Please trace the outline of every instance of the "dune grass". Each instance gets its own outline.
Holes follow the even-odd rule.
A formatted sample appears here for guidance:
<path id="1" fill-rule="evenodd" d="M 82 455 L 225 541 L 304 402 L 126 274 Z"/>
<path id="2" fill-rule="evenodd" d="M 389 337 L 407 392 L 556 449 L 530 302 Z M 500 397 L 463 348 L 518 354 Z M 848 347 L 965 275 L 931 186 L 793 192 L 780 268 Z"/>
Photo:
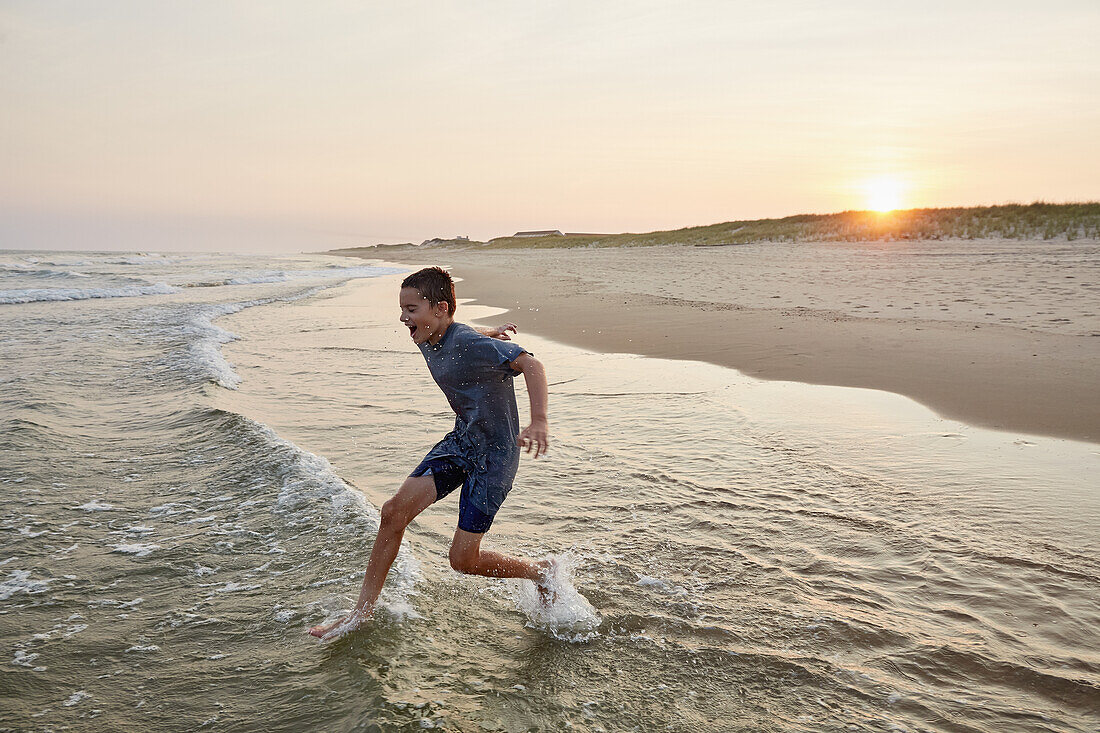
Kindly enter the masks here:
<path id="1" fill-rule="evenodd" d="M 997 238 L 1029 240 L 1067 240 L 1100 238 L 1100 202 L 1056 204 L 1038 202 L 984 207 L 913 209 L 883 213 L 868 211 L 849 211 L 831 214 L 805 214 L 776 219 L 745 220 L 674 230 L 635 234 L 553 236 L 533 238 L 502 237 L 485 242 L 458 240 L 434 240 L 430 247 L 476 249 L 657 246 L 667 244 L 718 246 L 763 242 L 838 241 L 878 241 Z M 392 249 L 408 248 L 413 245 L 395 245 Z"/>

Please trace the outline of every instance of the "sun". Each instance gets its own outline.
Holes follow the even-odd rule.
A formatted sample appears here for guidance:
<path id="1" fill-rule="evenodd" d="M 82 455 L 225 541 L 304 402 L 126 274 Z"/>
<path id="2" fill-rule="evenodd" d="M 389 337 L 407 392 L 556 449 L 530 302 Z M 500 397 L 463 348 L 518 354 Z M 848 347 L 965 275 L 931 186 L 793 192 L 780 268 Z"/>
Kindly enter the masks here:
<path id="1" fill-rule="evenodd" d="M 865 205 L 867 209 L 878 212 L 883 213 L 895 210 L 901 207 L 904 187 L 902 183 L 898 178 L 891 176 L 880 176 L 864 181 L 862 188 L 865 196 Z"/>

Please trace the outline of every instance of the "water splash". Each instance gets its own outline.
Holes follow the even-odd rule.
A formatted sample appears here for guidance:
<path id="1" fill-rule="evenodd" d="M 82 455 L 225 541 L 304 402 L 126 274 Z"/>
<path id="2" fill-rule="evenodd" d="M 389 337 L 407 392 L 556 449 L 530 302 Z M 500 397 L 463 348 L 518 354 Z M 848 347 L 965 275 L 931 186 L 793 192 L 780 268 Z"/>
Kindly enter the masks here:
<path id="1" fill-rule="evenodd" d="M 561 640 L 572 642 L 588 642 L 599 635 L 598 629 L 603 620 L 588 600 L 578 591 L 573 582 L 574 574 L 580 563 L 580 557 L 570 553 L 548 556 L 551 567 L 546 583 L 550 602 L 546 603 L 533 582 L 522 580 L 515 581 L 513 588 L 513 599 L 517 607 L 528 619 L 527 625 Z"/>

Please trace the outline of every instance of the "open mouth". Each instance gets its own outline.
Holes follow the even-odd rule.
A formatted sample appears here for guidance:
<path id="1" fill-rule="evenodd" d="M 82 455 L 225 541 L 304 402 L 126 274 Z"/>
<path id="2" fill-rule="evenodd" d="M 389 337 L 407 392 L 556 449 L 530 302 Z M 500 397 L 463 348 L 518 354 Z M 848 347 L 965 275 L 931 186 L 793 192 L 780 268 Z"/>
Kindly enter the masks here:
<path id="1" fill-rule="evenodd" d="M 408 329 L 409 327 L 410 332 L 410 336 L 415 337 L 416 332 L 419 328 L 414 324 L 407 324 Z"/>

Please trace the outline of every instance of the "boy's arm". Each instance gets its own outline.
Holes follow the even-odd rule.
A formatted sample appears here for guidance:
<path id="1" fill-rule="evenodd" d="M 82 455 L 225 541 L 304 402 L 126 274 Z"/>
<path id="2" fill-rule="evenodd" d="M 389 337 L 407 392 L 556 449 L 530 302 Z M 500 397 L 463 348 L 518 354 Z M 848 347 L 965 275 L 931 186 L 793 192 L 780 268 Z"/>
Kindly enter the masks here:
<path id="1" fill-rule="evenodd" d="M 520 433 L 518 441 L 520 446 L 526 448 L 528 454 L 534 449 L 536 458 L 546 453 L 549 445 L 548 434 L 548 388 L 545 368 L 542 363 L 528 353 L 524 353 L 510 363 L 511 367 L 524 375 L 530 402 L 531 424 Z"/>
<path id="2" fill-rule="evenodd" d="M 514 333 L 518 333 L 518 328 L 516 324 L 509 322 L 497 327 L 473 326 L 475 330 L 483 335 L 502 340 L 512 340 L 508 333 L 509 330 Z"/>

